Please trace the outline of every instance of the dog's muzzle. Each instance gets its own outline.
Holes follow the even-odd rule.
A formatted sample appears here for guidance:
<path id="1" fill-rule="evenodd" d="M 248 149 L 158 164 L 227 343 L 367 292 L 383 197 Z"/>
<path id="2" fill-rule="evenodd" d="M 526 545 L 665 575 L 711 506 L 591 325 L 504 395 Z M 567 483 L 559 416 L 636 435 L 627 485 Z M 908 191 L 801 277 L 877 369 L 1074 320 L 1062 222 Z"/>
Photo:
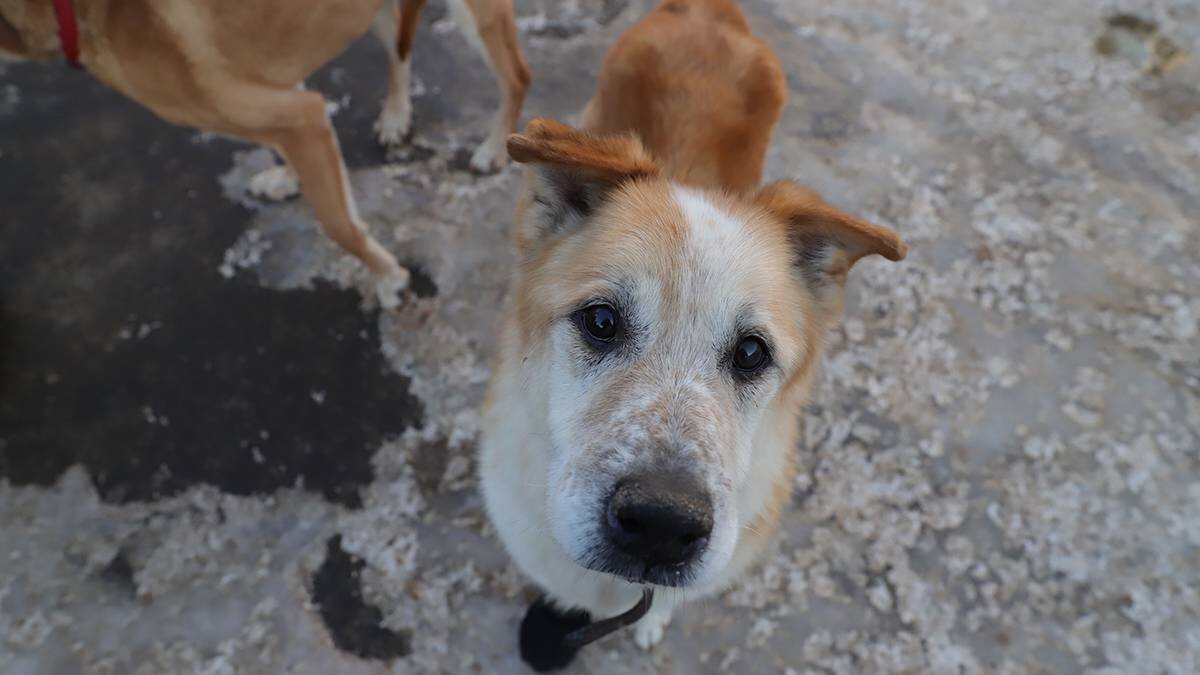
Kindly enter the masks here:
<path id="1" fill-rule="evenodd" d="M 713 512 L 712 501 L 704 487 L 691 475 L 681 472 L 662 471 L 639 473 L 622 479 L 604 505 L 601 527 L 606 550 L 597 557 L 595 568 L 636 582 L 672 586 L 686 585 L 692 578 L 691 566 L 705 553 L 713 526 Z"/>

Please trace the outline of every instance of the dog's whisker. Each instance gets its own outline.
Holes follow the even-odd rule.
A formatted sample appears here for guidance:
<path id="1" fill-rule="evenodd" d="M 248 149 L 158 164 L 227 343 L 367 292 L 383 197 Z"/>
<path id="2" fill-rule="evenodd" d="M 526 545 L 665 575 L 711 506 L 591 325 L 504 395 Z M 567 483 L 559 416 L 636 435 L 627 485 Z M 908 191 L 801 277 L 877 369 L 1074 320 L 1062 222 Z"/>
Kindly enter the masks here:
<path id="1" fill-rule="evenodd" d="M 749 531 L 757 536 L 763 536 L 764 534 L 761 530 L 757 529 L 752 523 L 748 523 L 740 526 L 741 530 Z"/>

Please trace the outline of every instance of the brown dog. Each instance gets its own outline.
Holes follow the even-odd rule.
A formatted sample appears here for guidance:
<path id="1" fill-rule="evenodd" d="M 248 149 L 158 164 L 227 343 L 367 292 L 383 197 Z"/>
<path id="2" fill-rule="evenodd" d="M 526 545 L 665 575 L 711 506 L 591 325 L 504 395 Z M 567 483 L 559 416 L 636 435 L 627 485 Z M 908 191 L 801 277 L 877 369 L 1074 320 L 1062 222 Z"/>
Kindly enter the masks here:
<path id="1" fill-rule="evenodd" d="M 172 122 L 262 143 L 276 148 L 290 164 L 255 178 L 251 187 L 259 192 L 286 194 L 297 177 L 327 235 L 363 262 L 374 276 L 382 304 L 394 307 L 408 280 L 408 272 L 370 234 L 357 213 L 337 141 L 322 95 L 302 90 L 303 80 L 371 27 L 388 48 L 391 62 L 390 87 L 376 130 L 382 142 L 397 143 L 408 134 L 410 121 L 409 86 L 413 37 L 424 0 L 272 0 L 270 0 L 74 0 L 74 14 L 79 30 L 79 62 L 95 77 Z M 502 104 L 492 131 L 471 160 L 474 168 L 487 171 L 505 163 L 504 137 L 514 130 L 530 77 L 518 43 L 511 0 L 448 0 L 467 37 L 484 53 L 502 89 Z M 51 0 L 0 0 L 0 52 L 25 58 L 46 59 L 63 56 L 58 20 Z"/>
<path id="2" fill-rule="evenodd" d="M 480 472 L 487 511 L 506 550 L 550 599 L 532 605 L 521 628 L 521 655 L 538 671 L 563 666 L 579 645 L 639 616 L 633 636 L 646 649 L 658 642 L 676 606 L 727 588 L 759 557 L 777 526 L 794 484 L 793 458 L 799 438 L 798 420 L 829 331 L 839 321 L 847 273 L 865 255 L 901 260 L 908 248 L 895 232 L 842 212 L 799 184 L 784 180 L 760 188 L 765 153 L 785 100 L 786 84 L 777 58 L 755 35 L 733 0 L 667 0 L 621 37 L 609 52 L 581 131 L 550 120 L 535 120 L 507 146 L 514 160 L 530 164 L 514 231 L 519 264 L 484 413 Z M 601 622 L 579 632 L 583 619 L 578 610 Z"/>

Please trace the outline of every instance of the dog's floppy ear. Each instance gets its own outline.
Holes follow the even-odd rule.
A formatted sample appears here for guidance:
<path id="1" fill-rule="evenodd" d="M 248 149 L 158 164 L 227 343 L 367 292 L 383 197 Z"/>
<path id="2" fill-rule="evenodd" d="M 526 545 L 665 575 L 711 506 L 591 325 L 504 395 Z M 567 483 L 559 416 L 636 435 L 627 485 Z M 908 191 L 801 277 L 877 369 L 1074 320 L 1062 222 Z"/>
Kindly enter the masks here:
<path id="1" fill-rule="evenodd" d="M 790 181 L 779 181 L 763 187 L 754 198 L 755 203 L 785 223 L 789 239 L 795 252 L 796 263 L 809 284 L 819 288 L 831 282 L 844 284 L 846 272 L 863 256 L 877 254 L 893 261 L 903 260 L 909 248 L 895 231 L 847 214 L 827 203 L 815 192 Z"/>
<path id="2" fill-rule="evenodd" d="M 508 152 L 514 161 L 531 165 L 531 182 L 523 221 L 519 226 L 519 242 L 522 246 L 556 234 L 571 231 L 584 221 L 598 205 L 608 191 L 627 180 L 659 174 L 659 168 L 635 134 L 602 135 L 585 132 L 552 120 L 533 119 L 523 133 L 510 135 L 507 141 Z"/>

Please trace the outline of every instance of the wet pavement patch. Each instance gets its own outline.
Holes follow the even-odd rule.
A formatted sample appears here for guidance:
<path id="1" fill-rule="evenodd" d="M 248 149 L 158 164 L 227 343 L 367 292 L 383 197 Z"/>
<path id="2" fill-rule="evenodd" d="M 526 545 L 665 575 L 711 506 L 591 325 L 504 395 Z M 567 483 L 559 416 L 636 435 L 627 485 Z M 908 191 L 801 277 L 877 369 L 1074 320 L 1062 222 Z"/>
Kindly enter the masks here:
<path id="1" fill-rule="evenodd" d="M 198 140 L 197 132 L 169 125 L 77 72 L 45 66 L 13 66 L 5 77 L 22 91 L 22 114 L 0 123 L 0 201 L 6 208 L 0 223 L 0 476 L 15 484 L 51 484 L 72 464 L 84 464 L 105 501 L 148 501 L 204 482 L 235 494 L 257 494 L 297 485 L 348 506 L 359 505 L 358 488 L 372 481 L 371 457 L 384 441 L 421 422 L 422 411 L 405 378 L 391 371 L 380 351 L 376 315 L 361 311 L 358 293 L 328 287 L 282 292 L 261 288 L 245 275 L 228 281 L 217 272 L 225 251 L 248 225 L 251 213 L 221 197 L 217 176 L 228 168 L 234 144 L 221 140 Z M 418 276 L 419 292 L 436 293 L 430 279 Z"/>
<path id="2" fill-rule="evenodd" d="M 357 489 L 374 479 L 369 458 L 385 439 L 418 420 L 420 405 L 408 393 L 405 379 L 390 373 L 379 353 L 374 319 L 359 312 L 357 295 L 330 289 L 279 293 L 244 283 L 214 283 L 205 294 L 131 318 L 127 328 L 82 336 L 36 314 L 11 314 L 1 319 L 10 345 L 4 355 L 4 393 L 0 403 L 0 428 L 6 443 L 0 451 L 0 473 L 16 483 L 51 484 L 70 464 L 84 463 L 103 498 L 110 501 L 149 500 L 203 482 L 235 494 L 265 493 L 297 484 L 351 507 L 359 504 Z"/>
<path id="3" fill-rule="evenodd" d="M 363 597 L 360 575 L 365 563 L 360 559 L 345 552 L 341 546 L 341 534 L 328 539 L 325 560 L 312 577 L 312 597 L 336 646 L 340 649 L 363 658 L 389 660 L 406 656 L 411 653 L 411 633 L 407 631 L 393 631 L 382 626 L 383 617 L 380 609 L 368 604 Z"/>
<path id="4" fill-rule="evenodd" d="M 137 587 L 132 567 L 127 557 L 123 551 L 119 551 L 112 559 L 99 573 L 100 579 L 129 597 L 134 597 L 137 591 Z"/>
<path id="5" fill-rule="evenodd" d="M 428 299 L 436 296 L 438 292 L 438 288 L 435 281 L 431 275 L 417 263 L 411 260 L 403 260 L 402 263 L 410 273 L 410 288 L 412 292 L 417 298 L 424 299 Z"/>

